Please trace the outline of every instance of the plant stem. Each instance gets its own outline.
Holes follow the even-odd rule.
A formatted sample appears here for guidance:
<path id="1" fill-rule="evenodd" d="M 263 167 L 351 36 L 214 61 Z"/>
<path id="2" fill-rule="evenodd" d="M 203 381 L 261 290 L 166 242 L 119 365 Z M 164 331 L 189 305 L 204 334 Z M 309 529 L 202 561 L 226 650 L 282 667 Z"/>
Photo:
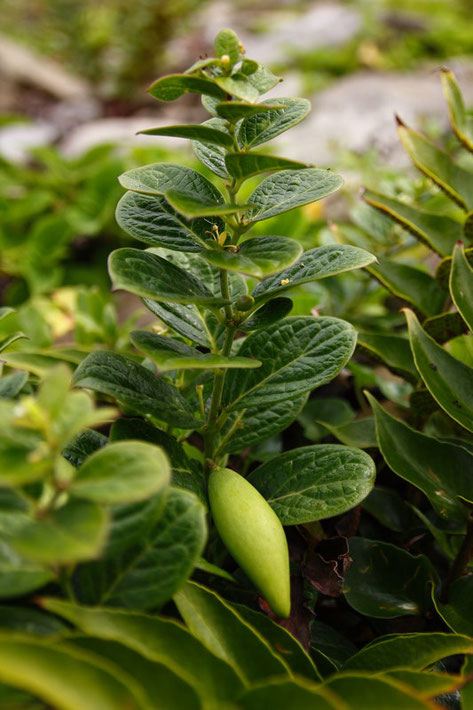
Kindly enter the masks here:
<path id="1" fill-rule="evenodd" d="M 473 557 L 473 518 L 471 514 L 468 518 L 467 523 L 466 532 L 461 546 L 456 557 L 453 562 L 447 580 L 445 588 L 445 602 L 448 597 L 451 584 L 465 573 L 466 567 Z"/>

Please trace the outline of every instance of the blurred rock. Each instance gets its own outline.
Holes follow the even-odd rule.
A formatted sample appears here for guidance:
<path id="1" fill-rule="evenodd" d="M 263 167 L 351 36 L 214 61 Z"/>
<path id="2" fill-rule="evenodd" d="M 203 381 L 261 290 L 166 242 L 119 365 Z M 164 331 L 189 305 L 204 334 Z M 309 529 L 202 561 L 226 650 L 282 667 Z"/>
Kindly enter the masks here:
<path id="1" fill-rule="evenodd" d="M 23 46 L 4 36 L 0 36 L 0 72 L 3 77 L 15 82 L 31 85 L 41 89 L 59 100 L 67 100 L 83 98 L 89 95 L 90 91 L 87 82 L 69 73 L 59 64 Z"/>
<path id="2" fill-rule="evenodd" d="M 396 112 L 410 126 L 420 128 L 423 121 L 436 120 L 442 129 L 448 126 L 448 110 L 441 88 L 439 67 L 428 67 L 413 73 L 377 73 L 359 72 L 338 80 L 325 90 L 312 97 L 312 112 L 297 128 L 282 135 L 275 143 L 277 150 L 294 159 L 307 160 L 319 164 L 332 164 L 339 150 L 348 150 L 362 153 L 371 148 L 377 148 L 383 159 L 393 165 L 404 165 L 410 163 L 397 137 L 394 116 Z M 473 62 L 455 60 L 447 64 L 454 71 L 461 87 L 467 104 L 473 103 Z"/>
<path id="3" fill-rule="evenodd" d="M 51 144 L 57 138 L 58 132 L 56 128 L 51 124 L 44 122 L 36 123 L 21 123 L 9 125 L 0 130 L 0 156 L 5 159 L 13 162 L 24 163 L 29 159 L 29 153 L 31 149 Z"/>
<path id="4" fill-rule="evenodd" d="M 106 143 L 113 143 L 126 147 L 134 145 L 144 145 L 155 146 L 160 145 L 165 148 L 174 149 L 184 148 L 189 145 L 188 141 L 180 138 L 136 135 L 138 131 L 151 128 L 161 127 L 180 122 L 171 118 L 164 121 L 151 115 L 127 118 L 109 118 L 101 119 L 78 126 L 67 135 L 61 144 L 62 151 L 66 156 L 71 157 L 77 156 L 98 145 Z"/>

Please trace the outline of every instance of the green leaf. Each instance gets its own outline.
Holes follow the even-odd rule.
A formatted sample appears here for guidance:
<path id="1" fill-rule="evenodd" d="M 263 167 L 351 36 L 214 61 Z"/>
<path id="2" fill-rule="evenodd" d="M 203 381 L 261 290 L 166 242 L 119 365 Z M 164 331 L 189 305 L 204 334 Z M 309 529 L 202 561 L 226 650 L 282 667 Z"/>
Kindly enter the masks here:
<path id="1" fill-rule="evenodd" d="M 238 101 L 227 101 L 216 104 L 215 108 L 218 115 L 224 119 L 232 122 L 236 122 L 240 119 L 259 114 L 285 108 L 284 104 L 279 104 L 275 99 L 273 103 L 260 103 L 262 104 L 249 103 Z"/>
<path id="2" fill-rule="evenodd" d="M 201 471 L 197 470 L 186 454 L 181 444 L 173 437 L 144 420 L 132 418 L 120 418 L 113 425 L 110 433 L 111 441 L 116 441 L 133 439 L 150 442 L 163 448 L 170 459 L 172 470 L 172 485 L 190 490 L 198 495 L 202 502 L 207 506 L 206 490 L 204 490 L 204 481 Z"/>
<path id="3" fill-rule="evenodd" d="M 299 170 L 283 170 L 264 179 L 249 196 L 248 201 L 252 206 L 245 214 L 243 219 L 247 222 L 254 222 L 261 221 L 328 196 L 339 189 L 343 183 L 342 177 L 330 171 L 317 168 L 306 168 Z"/>
<path id="4" fill-rule="evenodd" d="M 422 615 L 432 607 L 430 589 L 435 573 L 429 559 L 423 555 L 415 556 L 391 544 L 353 536 L 349 541 L 349 554 L 353 561 L 344 578 L 344 595 L 351 607 L 365 616 L 388 619 L 406 615 Z"/>
<path id="5" fill-rule="evenodd" d="M 142 691 L 146 702 L 146 710 L 201 710 L 202 705 L 195 690 L 167 667 L 161 664 L 147 660 L 144 656 L 118 642 L 74 634 L 74 636 L 68 638 L 68 644 L 90 652 L 117 666 L 121 672 L 131 675 Z"/>
<path id="6" fill-rule="evenodd" d="M 0 307 L 0 320 L 2 320 L 8 316 L 9 315 L 15 312 L 15 309 L 8 307 Z"/>
<path id="7" fill-rule="evenodd" d="M 203 141 L 228 148 L 233 146 L 233 140 L 230 134 L 202 124 L 188 124 L 184 125 L 178 125 L 154 128 L 143 130 L 138 132 L 139 134 L 161 136 L 166 136 L 184 138 L 195 140 Z"/>
<path id="8" fill-rule="evenodd" d="M 392 669 L 403 668 L 411 670 L 422 670 L 436 662 L 451 655 L 465 653 L 469 654 L 473 653 L 473 639 L 464 635 L 440 633 L 410 633 L 401 635 L 382 637 L 360 650 L 345 663 L 343 670 L 360 670 L 372 672 L 387 671 Z"/>
<path id="9" fill-rule="evenodd" d="M 275 652 L 281 654 L 285 662 L 289 665 L 292 672 L 309 678 L 313 680 L 322 680 L 311 658 L 296 638 L 283 627 L 264 614 L 253 610 L 242 604 L 233 604 L 233 607 L 242 618 L 262 635 L 265 640 L 269 643 Z"/>
<path id="10" fill-rule="evenodd" d="M 104 435 L 94 430 L 89 429 L 77 435 L 63 450 L 62 454 L 66 460 L 76 468 L 80 467 L 90 455 L 108 444 L 108 438 Z"/>
<path id="11" fill-rule="evenodd" d="M 271 236 L 262 236 L 249 239 L 238 246 L 238 251 L 234 252 L 230 250 L 219 249 L 203 251 L 200 256 L 220 268 L 235 271 L 259 278 L 277 272 L 291 265 L 301 255 L 302 247 L 299 242 L 285 237 Z"/>
<path id="12" fill-rule="evenodd" d="M 135 238 L 152 246 L 159 246 L 180 251 L 198 252 L 205 248 L 205 241 L 208 237 L 209 225 L 205 219 L 186 220 L 170 206 L 168 202 L 162 197 L 144 195 L 128 191 L 119 201 L 116 212 L 116 218 L 119 225 L 129 234 Z M 219 220 L 215 220 L 220 231 L 223 231 L 223 223 Z"/>
<path id="13" fill-rule="evenodd" d="M 409 336 L 416 366 L 428 390 L 441 407 L 456 421 L 470 431 L 473 431 L 473 369 L 456 359 L 427 335 L 420 325 L 414 313 L 406 308 L 405 312 L 409 329 Z"/>
<path id="14" fill-rule="evenodd" d="M 0 398 L 7 399 L 12 399 L 18 395 L 28 380 L 28 372 L 18 372 L 1 377 L 0 382 Z"/>
<path id="15" fill-rule="evenodd" d="M 218 307 L 225 304 L 228 300 L 214 297 L 204 284 L 191 274 L 187 274 L 176 265 L 154 253 L 132 248 L 122 248 L 112 252 L 109 258 L 109 271 L 115 289 L 123 289 L 142 297 L 159 301 L 188 304 L 192 303 Z"/>
<path id="16" fill-rule="evenodd" d="M 448 290 L 449 286 L 450 275 L 452 263 L 452 257 L 450 256 L 442 259 L 438 265 L 435 272 L 435 277 L 443 289 Z M 470 266 L 473 264 L 473 248 L 465 248 L 465 256 Z"/>
<path id="17" fill-rule="evenodd" d="M 467 449 L 446 441 L 441 441 L 416 431 L 403 422 L 392 417 L 370 394 L 366 394 L 375 415 L 377 433 L 380 450 L 388 466 L 398 475 L 425 493 L 437 514 L 444 519 L 465 519 L 466 511 L 460 502 L 459 496 L 468 501 L 473 501 L 473 456 Z M 452 469 L 456 472 L 452 476 Z"/>
<path id="18" fill-rule="evenodd" d="M 284 525 L 295 525 L 336 516 L 359 504 L 373 488 L 376 470 L 373 460 L 363 451 L 333 444 L 297 448 L 273 458 L 260 466 L 250 474 L 249 480 L 258 489 L 271 505 Z"/>
<path id="19" fill-rule="evenodd" d="M 54 578 L 53 572 L 49 569 L 45 568 L 34 562 L 29 561 L 23 558 L 4 541 L 0 541 L 0 598 L 5 599 L 25 595 L 43 586 Z"/>
<path id="20" fill-rule="evenodd" d="M 210 349 L 212 346 L 211 339 L 211 335 L 208 331 L 204 317 L 195 306 L 170 303 L 161 303 L 145 298 L 143 301 L 147 308 L 164 323 L 177 333 L 197 344 Z"/>
<path id="21" fill-rule="evenodd" d="M 436 601 L 436 609 L 444 621 L 454 632 L 466 634 L 472 637 L 473 633 L 473 612 L 471 602 L 473 590 L 473 575 L 467 574 L 453 581 L 448 588 L 448 601 L 443 603 Z"/>
<path id="22" fill-rule="evenodd" d="M 326 690 L 322 685 L 302 679 L 281 680 L 275 679 L 249 689 L 239 698 L 238 705 L 241 710 L 260 710 L 265 707 L 274 710 L 320 710 L 347 710 L 348 706 L 341 701 L 333 694 Z"/>
<path id="23" fill-rule="evenodd" d="M 252 315 L 239 326 L 241 331 L 248 332 L 265 328 L 285 318 L 292 311 L 293 303 L 289 298 L 282 297 L 275 298 L 268 302 L 252 313 Z"/>
<path id="24" fill-rule="evenodd" d="M 305 163 L 301 162 L 264 154 L 254 153 L 234 153 L 230 152 L 225 155 L 225 163 L 227 171 L 230 175 L 238 180 L 245 180 L 250 177 L 264 172 L 275 171 L 286 169 L 304 169 L 309 166 Z"/>
<path id="25" fill-rule="evenodd" d="M 446 293 L 436 280 L 425 271 L 416 267 L 394 261 L 390 259 L 380 258 L 377 265 L 367 267 L 370 273 L 397 296 L 412 304 L 427 316 L 433 316 L 441 311 L 447 297 Z"/>
<path id="26" fill-rule="evenodd" d="M 441 77 L 443 91 L 448 104 L 451 124 L 456 135 L 461 142 L 468 150 L 473 151 L 473 118 L 466 111 L 462 95 L 453 73 L 453 72 L 443 67 Z"/>
<path id="27" fill-rule="evenodd" d="M 259 64 L 257 70 L 250 75 L 249 79 L 252 85 L 257 89 L 259 94 L 264 94 L 283 80 L 282 78 L 274 74 L 263 65 Z M 279 99 L 277 103 L 280 103 Z M 282 99 L 281 103 L 283 103 Z"/>
<path id="28" fill-rule="evenodd" d="M 117 641 L 141 654 L 149 660 L 164 665 L 196 689 L 202 699 L 218 701 L 233 700 L 242 689 L 242 684 L 235 672 L 225 663 L 220 660 L 201 643 L 182 625 L 171 619 L 120 610 L 82 607 L 57 599 L 50 598 L 42 600 L 42 606 L 52 612 L 65 618 L 86 633 L 105 639 Z"/>
<path id="29" fill-rule="evenodd" d="M 377 445 L 374 417 L 364 417 L 339 426 L 335 426 L 329 423 L 323 421 L 317 422 L 324 426 L 331 434 L 345 445 L 362 449 L 376 447 Z"/>
<path id="30" fill-rule="evenodd" d="M 271 109 L 245 117 L 237 130 L 237 139 L 240 146 L 246 151 L 271 140 L 299 123 L 310 113 L 310 102 L 303 98 L 279 98 L 275 101 L 274 99 L 261 102 L 269 107 L 275 103 L 283 107 Z"/>
<path id="31" fill-rule="evenodd" d="M 223 195 L 210 181 L 194 169 L 181 165 L 169 163 L 156 163 L 132 169 L 122 174 L 119 178 L 119 182 L 124 188 L 143 194 L 164 196 L 169 190 L 175 190 L 182 194 L 188 195 L 205 203 L 223 203 Z"/>
<path id="32" fill-rule="evenodd" d="M 445 215 L 432 213 L 371 190 L 365 190 L 362 197 L 368 204 L 390 217 L 440 255 L 445 256 L 450 254 L 455 243 L 464 237 L 461 223 Z"/>
<path id="33" fill-rule="evenodd" d="M 223 403 L 231 412 L 255 406 L 261 407 L 297 397 L 331 380 L 345 365 L 353 353 L 356 335 L 352 326 L 344 321 L 334 318 L 290 317 L 267 328 L 254 332 L 245 339 L 237 354 L 243 357 L 255 358 L 262 361 L 263 366 L 255 370 L 241 371 L 236 370 L 229 373 L 226 379 L 223 397 Z"/>
<path id="34" fill-rule="evenodd" d="M 99 505 L 91 501 L 73 499 L 68 501 L 66 505 L 53 511 L 43 518 L 27 520 L 19 529 L 14 531 L 9 540 L 12 546 L 22 555 L 29 560 L 51 565 L 64 564 L 92 558 L 100 554 L 105 542 L 108 524 L 107 515 Z"/>
<path id="35" fill-rule="evenodd" d="M 156 81 L 149 87 L 148 92 L 155 98 L 162 101 L 173 101 L 184 94 L 189 93 L 202 94 L 221 99 L 225 98 L 225 92 L 212 80 L 200 77 L 193 76 L 186 74 L 172 74 L 161 78 Z"/>
<path id="36" fill-rule="evenodd" d="M 228 180 L 229 176 L 225 164 L 225 156 L 227 152 L 223 147 L 214 144 L 197 141 L 192 141 L 192 145 L 195 155 L 203 164 L 218 176 Z M 206 121 L 201 125 L 222 132 L 226 130 L 227 126 L 226 122 L 220 118 L 215 117 Z"/>
<path id="37" fill-rule="evenodd" d="M 196 496 L 190 492 L 182 489 L 170 488 L 164 512 L 145 537 L 137 541 L 120 556 L 109 559 L 102 569 L 103 581 L 101 594 L 98 602 L 110 605 L 142 610 L 154 609 L 160 607 L 172 597 L 189 576 L 202 552 L 206 539 L 205 508 Z"/>
<path id="38" fill-rule="evenodd" d="M 162 336 L 146 331 L 132 331 L 130 335 L 132 343 L 156 363 L 160 372 L 181 369 L 201 369 L 256 368 L 261 366 L 261 362 L 255 359 L 236 357 L 228 357 L 217 354 L 209 353 L 204 354 L 195 348 L 188 346 L 181 342 L 166 336 Z"/>
<path id="39" fill-rule="evenodd" d="M 403 377 L 416 384 L 418 379 L 418 376 L 408 339 L 400 336 L 382 333 L 367 333 L 363 332 L 358 335 L 357 346 L 376 360 L 384 364 L 395 373 Z"/>
<path id="40" fill-rule="evenodd" d="M 214 592 L 194 582 L 187 582 L 174 597 L 174 601 L 189 630 L 213 653 L 234 668 L 243 681 L 247 685 L 271 676 L 289 674 L 289 669 L 280 656 L 272 650 L 267 641 L 243 619 L 233 607 Z"/>
<path id="41" fill-rule="evenodd" d="M 467 259 L 462 244 L 457 244 L 454 249 L 452 259 L 452 266 L 450 274 L 450 292 L 454 303 L 472 333 L 473 331 L 473 270 L 470 266 Z"/>
<path id="42" fill-rule="evenodd" d="M 222 430 L 222 438 L 227 436 L 232 425 L 238 422 L 239 425 L 224 445 L 223 451 L 229 453 L 239 453 L 248 447 L 253 446 L 284 430 L 294 421 L 306 402 L 308 394 L 305 393 L 296 397 L 260 406 L 256 406 L 231 414 Z"/>
<path id="43" fill-rule="evenodd" d="M 171 472 L 168 460 L 160 448 L 143 442 L 135 441 L 113 443 L 92 454 L 78 470 L 69 489 L 74 496 L 111 505 L 140 501 L 160 492 L 169 484 Z"/>
<path id="44" fill-rule="evenodd" d="M 214 80 L 217 85 L 227 94 L 229 94 L 243 101 L 254 102 L 258 100 L 260 93 L 250 80 L 251 77 L 248 77 L 241 73 L 236 73 L 231 76 L 217 76 Z"/>
<path id="45" fill-rule="evenodd" d="M 199 421 L 194 419 L 191 407 L 177 391 L 167 382 L 162 378 L 156 376 L 147 369 L 128 358 L 118 353 L 102 351 L 90 354 L 81 364 L 75 374 L 75 381 L 76 385 L 106 394 L 131 407 L 143 415 L 151 415 L 174 426 L 185 428 L 193 428 L 200 425 Z"/>
<path id="46" fill-rule="evenodd" d="M 462 676 L 430 671 L 425 672 L 402 669 L 389 672 L 385 677 L 388 679 L 391 678 L 410 687 L 424 699 L 434 699 L 439 695 L 451 692 L 462 686 L 463 682 Z"/>
<path id="47" fill-rule="evenodd" d="M 404 147 L 418 169 L 422 172 L 441 188 L 446 194 L 463 208 L 470 211 L 473 207 L 473 174 L 453 161 L 448 154 L 441 150 L 421 134 L 407 127 L 401 121 L 398 128 L 399 136 Z"/>
<path id="48" fill-rule="evenodd" d="M 450 312 L 437 315 L 427 319 L 423 323 L 423 327 L 426 333 L 432 337 L 437 342 L 442 344 L 467 332 L 468 329 L 465 322 L 458 312 Z"/>
<path id="49" fill-rule="evenodd" d="M 347 271 L 365 266 L 373 262 L 375 258 L 372 254 L 360 248 L 347 245 L 327 245 L 306 251 L 298 262 L 291 267 L 259 283 L 252 291 L 252 296 L 258 301 L 265 300 L 296 286 L 306 283 L 342 273 Z"/>
<path id="50" fill-rule="evenodd" d="M 240 42 L 235 32 L 230 29 L 222 29 L 217 33 L 214 43 L 215 53 L 221 60 L 224 56 L 228 56 L 231 65 L 237 63 L 240 57 Z"/>
<path id="51" fill-rule="evenodd" d="M 198 197 L 186 193 L 182 193 L 176 190 L 168 190 L 165 194 L 167 200 L 172 207 L 187 218 L 191 219 L 200 217 L 220 215 L 233 214 L 246 211 L 250 205 L 246 204 L 227 204 L 219 202 L 203 201 Z"/>
<path id="52" fill-rule="evenodd" d="M 327 691 L 335 694 L 346 710 L 380 710 L 381 706 L 383 710 L 430 710 L 433 706 L 430 702 L 426 701 L 406 685 L 386 676 L 382 677 L 369 677 L 358 674 L 344 674 L 336 674 L 327 680 L 325 687 Z"/>
<path id="53" fill-rule="evenodd" d="M 28 336 L 21 332 L 16 332 L 9 336 L 8 336 L 0 341 L 0 352 L 2 352 L 8 348 L 12 344 L 17 341 L 21 339 L 28 339 Z"/>
<path id="54" fill-rule="evenodd" d="M 121 674 L 115 666 L 95 656 L 70 645 L 54 643 L 46 639 L 36 638 L 32 635 L 10 634 L 0 634 L 0 680 L 8 684 L 32 693 L 50 706 L 62 710 L 89 710 L 93 707 L 103 710 L 146 710 L 141 689 L 132 677 L 126 673 Z"/>

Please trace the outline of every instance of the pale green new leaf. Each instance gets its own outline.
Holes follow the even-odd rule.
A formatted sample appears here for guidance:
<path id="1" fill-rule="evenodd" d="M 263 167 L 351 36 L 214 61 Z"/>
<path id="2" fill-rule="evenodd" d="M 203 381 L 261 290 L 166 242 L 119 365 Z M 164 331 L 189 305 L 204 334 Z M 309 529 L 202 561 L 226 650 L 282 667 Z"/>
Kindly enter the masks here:
<path id="1" fill-rule="evenodd" d="M 373 460 L 363 451 L 333 444 L 314 445 L 291 450 L 264 463 L 251 473 L 249 479 L 268 501 L 284 525 L 295 525 L 336 516 L 358 505 L 373 488 L 376 470 Z"/>
<path id="2" fill-rule="evenodd" d="M 243 219 L 247 222 L 261 221 L 328 196 L 340 188 L 343 183 L 343 178 L 339 175 L 330 171 L 317 168 L 307 168 L 299 170 L 283 170 L 264 179 L 249 196 L 248 201 L 252 206 L 245 214 Z"/>
<path id="3" fill-rule="evenodd" d="M 135 441 L 113 443 L 94 452 L 77 471 L 69 490 L 74 496 L 111 505 L 135 502 L 145 499 L 162 491 L 169 484 L 171 473 L 168 459 L 160 448 L 143 442 Z"/>
<path id="4" fill-rule="evenodd" d="M 9 541 L 14 548 L 22 555 L 29 560 L 50 565 L 65 564 L 93 558 L 99 555 L 104 545 L 108 527 L 108 517 L 103 509 L 95 502 L 76 499 L 71 499 L 66 505 L 53 511 L 42 518 L 26 520 L 24 524 L 10 536 Z"/>

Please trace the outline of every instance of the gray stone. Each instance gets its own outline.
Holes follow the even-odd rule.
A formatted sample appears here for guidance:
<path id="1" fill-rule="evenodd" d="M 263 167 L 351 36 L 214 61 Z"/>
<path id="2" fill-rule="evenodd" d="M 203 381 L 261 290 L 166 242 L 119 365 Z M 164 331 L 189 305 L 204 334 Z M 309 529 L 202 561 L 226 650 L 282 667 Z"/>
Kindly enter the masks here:
<path id="1" fill-rule="evenodd" d="M 0 156 L 7 160 L 18 163 L 24 163 L 28 161 L 30 154 L 32 148 L 45 146 L 50 144 L 57 138 L 57 131 L 52 124 L 44 122 L 26 123 L 10 124 L 0 130 Z"/>
<path id="2" fill-rule="evenodd" d="M 428 66 L 414 73 L 379 73 L 359 72 L 339 80 L 312 98 L 312 112 L 298 127 L 282 135 L 273 145 L 289 157 L 321 164 L 332 164 L 339 150 L 348 150 L 362 153 L 371 148 L 376 148 L 387 162 L 394 165 L 403 165 L 409 162 L 398 139 L 394 117 L 396 113 L 410 126 L 420 128 L 425 120 L 436 120 L 442 129 L 448 126 L 448 111 L 441 87 L 439 67 Z M 467 103 L 473 103 L 473 64 L 469 61 L 454 60 L 448 64 L 454 71 L 464 94 Z"/>

